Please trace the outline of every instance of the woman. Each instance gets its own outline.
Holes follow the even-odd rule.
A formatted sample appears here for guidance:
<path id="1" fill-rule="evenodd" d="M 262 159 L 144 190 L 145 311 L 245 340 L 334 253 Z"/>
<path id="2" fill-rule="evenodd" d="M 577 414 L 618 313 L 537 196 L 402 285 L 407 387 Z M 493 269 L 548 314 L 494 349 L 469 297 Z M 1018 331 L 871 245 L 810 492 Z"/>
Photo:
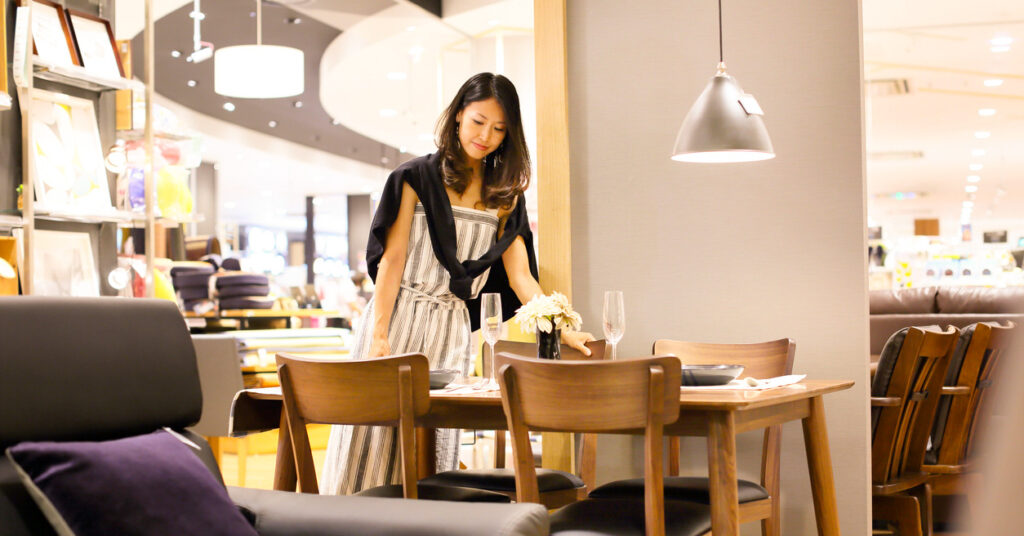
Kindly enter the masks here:
<path id="1" fill-rule="evenodd" d="M 412 352 L 425 353 L 432 369 L 455 368 L 467 376 L 472 367 L 470 334 L 479 324 L 479 293 L 502 292 L 506 319 L 521 303 L 542 292 L 536 278 L 537 271 L 523 193 L 529 183 L 530 161 L 521 123 L 518 97 L 513 85 L 506 77 L 483 72 L 468 79 L 438 121 L 438 152 L 404 163 L 389 176 L 373 222 L 367 248 L 367 265 L 377 289 L 365 312 L 354 343 L 353 358 L 360 359 Z M 392 428 L 334 426 L 328 445 L 323 481 L 325 493 L 349 494 L 374 486 L 400 482 L 395 434 Z M 437 430 L 437 471 L 457 469 L 458 430 Z M 590 355 L 583 343 L 594 338 L 589 333 L 562 331 L 562 341 Z"/>

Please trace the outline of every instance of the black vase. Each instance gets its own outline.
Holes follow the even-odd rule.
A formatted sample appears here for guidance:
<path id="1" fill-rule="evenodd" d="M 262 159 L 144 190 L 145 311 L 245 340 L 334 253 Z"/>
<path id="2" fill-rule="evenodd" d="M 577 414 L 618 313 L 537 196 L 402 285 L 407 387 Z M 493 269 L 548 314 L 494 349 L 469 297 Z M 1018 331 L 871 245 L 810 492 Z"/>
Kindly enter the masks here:
<path id="1" fill-rule="evenodd" d="M 551 333 L 542 331 L 538 329 L 537 334 L 537 356 L 542 359 L 552 359 L 561 360 L 560 349 L 560 329 L 555 328 Z"/>

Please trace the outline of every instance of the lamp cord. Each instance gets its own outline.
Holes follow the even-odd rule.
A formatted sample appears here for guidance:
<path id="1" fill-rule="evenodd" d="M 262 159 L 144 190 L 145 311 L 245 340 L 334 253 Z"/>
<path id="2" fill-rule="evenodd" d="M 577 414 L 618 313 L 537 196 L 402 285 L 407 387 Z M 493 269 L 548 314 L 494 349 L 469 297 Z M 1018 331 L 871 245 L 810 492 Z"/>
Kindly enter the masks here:
<path id="1" fill-rule="evenodd" d="M 718 8 L 719 30 L 719 37 L 720 59 L 720 63 L 724 63 L 723 43 L 722 32 L 722 15 L 721 0 L 718 0 Z"/>

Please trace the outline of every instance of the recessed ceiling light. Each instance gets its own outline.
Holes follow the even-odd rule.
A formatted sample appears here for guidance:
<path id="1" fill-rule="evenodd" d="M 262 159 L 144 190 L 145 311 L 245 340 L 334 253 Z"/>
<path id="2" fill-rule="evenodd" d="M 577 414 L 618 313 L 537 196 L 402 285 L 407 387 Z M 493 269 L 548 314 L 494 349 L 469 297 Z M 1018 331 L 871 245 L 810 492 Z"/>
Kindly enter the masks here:
<path id="1" fill-rule="evenodd" d="M 990 46 L 990 51 L 994 53 L 1004 53 L 1010 51 L 1010 46 L 992 46 L 991 48 Z"/>
<path id="2" fill-rule="evenodd" d="M 195 80 L 188 80 L 186 84 L 187 84 L 188 87 L 196 87 L 197 83 Z"/>
<path id="3" fill-rule="evenodd" d="M 395 72 L 388 72 L 385 77 L 389 80 L 397 81 L 406 80 L 407 78 L 407 73 L 405 72 L 393 71 Z"/>
<path id="4" fill-rule="evenodd" d="M 399 150 L 401 154 L 405 154 L 407 151 L 407 147 L 403 145 L 399 147 Z"/>
<path id="5" fill-rule="evenodd" d="M 271 128 L 275 128 L 276 127 L 278 123 L 274 120 L 272 120 L 268 122 L 268 126 Z"/>
<path id="6" fill-rule="evenodd" d="M 336 119 L 332 119 L 331 122 L 332 125 L 337 126 L 341 124 L 339 120 Z"/>
<path id="7" fill-rule="evenodd" d="M 969 165 L 970 172 L 971 171 L 979 171 L 984 168 L 983 164 L 977 163 L 973 163 Z"/>
<path id="8" fill-rule="evenodd" d="M 399 114 L 395 109 L 380 109 L 379 112 L 380 117 L 386 118 L 395 117 Z"/>
<path id="9" fill-rule="evenodd" d="M 989 41 L 990 45 L 995 46 L 1008 46 L 1013 42 L 1013 38 L 1009 36 L 1005 35 L 997 35 Z"/>
<path id="10" fill-rule="evenodd" d="M 965 192 L 969 193 L 973 193 L 978 191 L 978 186 L 976 185 L 966 185 L 964 189 L 965 189 Z"/>
<path id="11" fill-rule="evenodd" d="M 287 19 L 288 24 L 301 24 L 303 20 L 299 17 L 292 17 Z"/>
<path id="12" fill-rule="evenodd" d="M 296 108 L 302 108 L 303 106 L 303 102 L 301 101 L 294 101 L 293 103 L 293 107 Z"/>
<path id="13" fill-rule="evenodd" d="M 987 87 L 998 87 L 1002 85 L 1004 80 L 1000 79 L 987 79 L 982 83 Z"/>
<path id="14" fill-rule="evenodd" d="M 979 116 L 988 117 L 993 116 L 996 114 L 996 110 L 993 108 L 982 108 L 978 110 L 978 114 Z"/>
<path id="15" fill-rule="evenodd" d="M 313 205 L 318 206 L 322 203 L 322 202 L 321 198 L 317 197 L 314 197 L 312 201 Z"/>
<path id="16" fill-rule="evenodd" d="M 975 138 L 980 139 L 986 139 L 990 137 L 991 133 L 987 131 L 976 131 L 974 134 Z"/>
<path id="17" fill-rule="evenodd" d="M 411 32 L 415 31 L 418 28 L 414 25 L 411 25 L 406 27 L 406 31 Z"/>
<path id="18" fill-rule="evenodd" d="M 977 157 L 983 156 L 987 153 L 985 149 L 974 149 L 971 151 L 971 155 Z"/>
<path id="19" fill-rule="evenodd" d="M 980 182 L 981 178 L 979 175 L 968 175 L 966 178 L 967 181 L 971 183 L 975 183 Z"/>
<path id="20" fill-rule="evenodd" d="M 230 102 L 225 102 L 222 106 L 223 109 L 230 112 L 234 111 L 236 108 L 234 104 Z"/>
<path id="21" fill-rule="evenodd" d="M 182 54 L 180 51 L 175 49 L 171 51 L 171 56 L 174 58 L 179 58 Z"/>

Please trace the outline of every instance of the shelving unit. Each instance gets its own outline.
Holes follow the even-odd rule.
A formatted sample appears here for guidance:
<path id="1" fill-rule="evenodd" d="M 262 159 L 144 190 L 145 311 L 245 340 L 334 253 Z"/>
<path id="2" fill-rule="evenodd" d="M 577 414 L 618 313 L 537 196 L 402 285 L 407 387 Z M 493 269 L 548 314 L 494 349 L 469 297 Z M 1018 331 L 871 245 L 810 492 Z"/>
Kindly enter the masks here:
<path id="1" fill-rule="evenodd" d="M 9 212 L 0 215 L 0 227 L 21 228 L 24 254 L 23 263 L 20 269 L 23 293 L 29 295 L 33 293 L 33 275 L 35 256 L 34 234 L 37 220 L 99 224 L 114 223 L 120 225 L 134 226 L 140 223 L 146 230 L 147 243 L 154 244 L 156 221 L 154 210 L 153 151 L 152 109 L 153 105 L 154 55 L 152 0 L 145 0 L 144 52 L 146 69 L 146 83 L 120 78 L 114 79 L 98 76 L 79 66 L 58 66 L 50 64 L 31 53 L 31 7 L 17 7 L 14 55 L 14 79 L 22 116 L 23 208 L 19 214 Z M 36 78 L 99 93 L 127 89 L 144 91 L 146 96 L 146 127 L 139 139 L 146 140 L 145 193 L 145 217 L 141 219 L 133 212 L 112 210 L 95 213 L 67 211 L 37 211 L 35 205 L 35 165 L 33 137 L 32 107 Z M 152 248 L 148 248 L 146 254 L 146 296 L 153 296 L 153 268 L 154 262 Z"/>

